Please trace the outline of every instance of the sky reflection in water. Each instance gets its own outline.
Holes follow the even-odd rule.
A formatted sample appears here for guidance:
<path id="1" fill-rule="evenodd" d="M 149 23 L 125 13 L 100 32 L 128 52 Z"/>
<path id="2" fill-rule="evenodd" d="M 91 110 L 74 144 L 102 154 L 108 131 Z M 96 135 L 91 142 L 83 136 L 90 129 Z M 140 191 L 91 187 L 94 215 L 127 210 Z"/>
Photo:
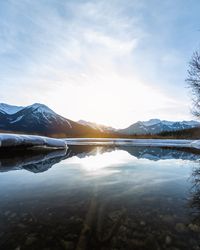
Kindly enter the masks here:
<path id="1" fill-rule="evenodd" d="M 0 246 L 16 248 L 19 243 L 22 249 L 29 249 L 50 247 L 50 249 L 63 249 L 63 241 L 71 244 L 72 250 L 83 244 L 89 249 L 98 249 L 101 244 L 110 249 L 114 248 L 119 249 L 130 248 L 141 249 L 148 249 L 150 239 L 153 249 L 160 247 L 164 250 L 168 245 L 182 249 L 197 249 L 200 229 L 198 222 L 199 217 L 198 186 L 194 187 L 195 182 L 200 176 L 194 174 L 199 167 L 199 155 L 193 153 L 168 149 L 123 147 L 119 148 L 83 146 L 69 148 L 66 154 L 58 151 L 55 155 L 49 152 L 34 156 L 31 154 L 9 158 L 5 156 L 0 158 L 0 196 L 1 200 L 0 209 L 0 228 L 3 233 L 0 237 Z M 89 237 L 83 233 L 85 222 L 90 223 Z M 35 239 L 29 246 L 26 240 L 31 237 Z M 48 233 L 46 227 L 55 229 Z M 111 236 L 105 241 L 106 234 Z M 9 241 L 4 242 L 5 236 Z M 75 238 L 70 238 L 73 233 Z M 92 218 L 88 222 L 88 216 Z"/>

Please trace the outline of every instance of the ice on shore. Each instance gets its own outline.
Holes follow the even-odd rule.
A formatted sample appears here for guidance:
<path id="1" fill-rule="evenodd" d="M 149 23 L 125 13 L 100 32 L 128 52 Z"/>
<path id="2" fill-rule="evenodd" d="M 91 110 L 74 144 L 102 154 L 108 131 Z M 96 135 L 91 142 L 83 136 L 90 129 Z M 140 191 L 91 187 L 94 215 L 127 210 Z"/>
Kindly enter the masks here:
<path id="1" fill-rule="evenodd" d="M 68 138 L 70 139 L 65 139 L 67 144 L 70 145 L 102 145 L 129 146 L 134 146 L 155 147 L 170 147 L 187 148 L 191 148 L 200 149 L 200 140 L 195 140 L 175 139 L 124 139 L 104 138 Z"/>
<path id="2" fill-rule="evenodd" d="M 67 146 L 66 141 L 62 139 L 56 139 L 42 136 L 32 135 L 11 134 L 0 134 L 0 148 L 11 147 L 16 147 L 20 146 L 27 147 L 37 147 L 35 146 L 42 147 L 61 148 L 66 148 Z"/>
<path id="3" fill-rule="evenodd" d="M 155 147 L 172 147 L 187 148 L 191 148 L 200 149 L 200 140 L 180 140 L 174 139 L 176 140 L 170 139 L 125 139 L 103 138 L 75 138 L 57 139 L 41 136 L 32 135 L 10 134 L 0 134 L 0 148 L 9 147 L 16 147 L 20 146 L 29 147 L 34 147 L 36 146 L 40 147 L 63 148 L 67 148 L 67 145 L 108 145 L 121 146 L 119 145 L 128 146 L 134 146 Z"/>

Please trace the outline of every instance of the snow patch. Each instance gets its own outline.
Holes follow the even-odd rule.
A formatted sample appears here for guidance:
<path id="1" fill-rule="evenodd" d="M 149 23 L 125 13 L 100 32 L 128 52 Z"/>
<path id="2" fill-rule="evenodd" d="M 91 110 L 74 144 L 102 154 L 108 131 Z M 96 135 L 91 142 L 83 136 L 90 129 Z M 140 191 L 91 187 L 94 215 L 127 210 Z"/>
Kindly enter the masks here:
<path id="1" fill-rule="evenodd" d="M 16 119 L 10 122 L 11 124 L 19 121 L 23 118 L 23 115 L 16 118 Z"/>
<path id="2" fill-rule="evenodd" d="M 191 142 L 191 145 L 193 148 L 200 149 L 200 140 L 196 140 L 196 141 Z"/>
<path id="3" fill-rule="evenodd" d="M 66 119 L 65 119 L 67 122 L 70 128 L 72 128 L 72 126 L 70 122 Z"/>

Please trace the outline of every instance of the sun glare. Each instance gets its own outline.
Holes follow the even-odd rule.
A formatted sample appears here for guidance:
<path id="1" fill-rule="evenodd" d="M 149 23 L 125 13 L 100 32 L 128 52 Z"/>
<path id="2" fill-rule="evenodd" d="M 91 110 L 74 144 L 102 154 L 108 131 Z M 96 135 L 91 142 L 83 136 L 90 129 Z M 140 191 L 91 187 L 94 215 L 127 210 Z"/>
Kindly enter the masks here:
<path id="1" fill-rule="evenodd" d="M 111 152 L 106 152 L 102 153 L 101 151 L 102 149 L 100 148 L 96 148 L 90 156 L 87 156 L 83 158 L 80 158 L 76 156 L 72 158 L 67 160 L 68 163 L 76 164 L 80 164 L 81 169 L 85 172 L 86 175 L 100 176 L 109 175 L 118 172 L 117 168 L 113 168 L 113 167 L 124 163 L 128 161 L 131 157 L 128 153 L 128 152 L 120 150 L 116 150 Z"/>
<path id="2" fill-rule="evenodd" d="M 155 109 L 164 109 L 168 106 L 173 106 L 173 100 L 168 98 L 157 88 L 148 86 L 131 76 L 125 76 L 118 73 L 109 72 L 105 69 L 102 69 L 104 73 L 103 76 L 99 76 L 99 72 L 94 73 L 90 76 L 85 77 L 82 84 L 75 85 L 69 84 L 68 86 L 64 85 L 49 95 L 48 100 L 51 100 L 56 111 L 61 111 L 62 115 L 76 121 L 81 119 L 120 128 L 124 127 L 135 121 L 140 120 L 148 119 L 152 118 L 152 113 L 154 110 L 154 116 L 159 117 L 159 113 L 155 113 Z M 73 103 L 70 97 L 75 92 L 76 96 Z M 60 96 L 60 103 L 57 102 L 57 96 Z M 128 117 L 128 119 L 122 119 L 119 117 Z M 66 93 L 68 97 L 70 98 L 66 98 Z M 65 82 L 64 78 L 62 82 Z"/>

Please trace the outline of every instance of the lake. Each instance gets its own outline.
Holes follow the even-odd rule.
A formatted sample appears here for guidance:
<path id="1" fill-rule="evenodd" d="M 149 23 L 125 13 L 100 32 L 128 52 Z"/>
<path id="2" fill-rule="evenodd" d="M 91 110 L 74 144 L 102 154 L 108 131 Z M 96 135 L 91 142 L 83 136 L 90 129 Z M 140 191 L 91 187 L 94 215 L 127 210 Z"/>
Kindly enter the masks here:
<path id="1" fill-rule="evenodd" d="M 169 249 L 173 250 L 184 249 L 200 250 L 200 154 L 191 150 L 122 146 L 118 147 L 104 146 L 88 146 L 71 146 L 65 151 L 45 151 L 37 152 L 30 150 L 19 152 L 8 152 L 0 153 L 0 249 L 4 250 L 11 249 L 19 250 L 28 249 L 106 249 Z"/>

